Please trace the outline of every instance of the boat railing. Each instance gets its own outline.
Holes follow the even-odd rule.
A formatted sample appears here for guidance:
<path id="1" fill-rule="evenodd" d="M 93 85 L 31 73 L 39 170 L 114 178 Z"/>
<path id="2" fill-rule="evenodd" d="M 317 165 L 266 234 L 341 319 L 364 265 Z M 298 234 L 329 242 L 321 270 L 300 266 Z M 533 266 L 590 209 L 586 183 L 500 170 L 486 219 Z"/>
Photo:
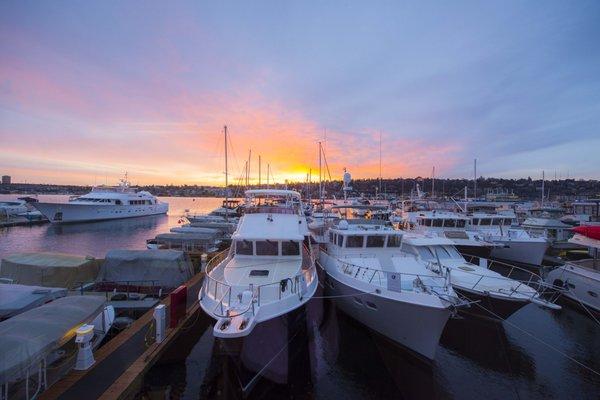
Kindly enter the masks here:
<path id="1" fill-rule="evenodd" d="M 99 281 L 77 282 L 76 286 L 81 295 L 83 295 L 87 292 L 104 292 L 108 301 L 111 293 L 125 293 L 129 299 L 131 293 L 142 294 L 160 297 L 168 292 L 169 290 L 175 288 L 166 288 L 161 285 L 158 285 L 158 280 L 126 280 L 122 281 Z"/>
<path id="2" fill-rule="evenodd" d="M 240 315 L 251 310 L 253 315 L 255 312 L 255 303 L 259 307 L 268 300 L 274 301 L 282 299 L 284 295 L 297 295 L 300 301 L 306 291 L 309 282 L 306 276 L 307 271 L 311 276 L 316 273 L 314 266 L 310 261 L 310 252 L 304 245 L 301 271 L 295 275 L 278 281 L 259 285 L 250 284 L 244 289 L 249 290 L 252 294 L 252 299 L 247 309 L 239 312 Z M 216 303 L 213 309 L 213 313 L 218 316 L 217 309 L 221 311 L 220 316 L 225 316 L 225 306 L 230 307 L 233 294 L 233 286 L 223 282 L 210 276 L 210 272 L 227 258 L 229 249 L 219 253 L 209 261 L 206 267 L 206 274 L 204 282 L 204 293 L 211 297 Z M 278 293 L 274 296 L 274 288 Z"/>
<path id="3" fill-rule="evenodd" d="M 424 289 L 434 289 L 441 288 L 445 290 L 449 287 L 448 273 L 442 274 L 435 273 L 431 274 L 419 274 L 400 272 L 387 271 L 361 266 L 351 263 L 339 258 L 335 258 L 339 263 L 339 268 L 341 272 L 355 279 L 358 279 L 391 291 L 400 292 L 413 292 L 415 285 Z M 403 283 L 409 282 L 411 286 L 403 286 Z"/>
<path id="4" fill-rule="evenodd" d="M 263 213 L 266 214 L 298 214 L 298 208 L 292 208 L 288 206 L 266 206 L 260 205 L 262 206 L 248 206 L 244 207 L 244 213 L 247 214 Z"/>
<path id="5" fill-rule="evenodd" d="M 562 291 L 556 286 L 546 283 L 540 275 L 515 265 L 500 261 L 494 260 L 490 260 L 474 255 L 465 254 L 464 257 L 467 262 L 476 265 L 475 260 L 480 259 L 486 260 L 488 270 L 495 266 L 500 266 L 508 270 L 508 274 L 500 276 L 491 276 L 460 268 L 461 272 L 473 275 L 478 276 L 477 280 L 470 288 L 474 290 L 483 290 L 489 292 L 494 292 L 511 297 L 519 295 L 528 297 L 531 299 L 550 294 L 557 297 Z M 495 290 L 485 283 L 494 282 L 517 282 L 517 286 L 511 286 L 509 290 L 502 290 L 505 288 L 500 288 Z M 525 274 L 526 278 L 521 278 L 512 274 Z"/>

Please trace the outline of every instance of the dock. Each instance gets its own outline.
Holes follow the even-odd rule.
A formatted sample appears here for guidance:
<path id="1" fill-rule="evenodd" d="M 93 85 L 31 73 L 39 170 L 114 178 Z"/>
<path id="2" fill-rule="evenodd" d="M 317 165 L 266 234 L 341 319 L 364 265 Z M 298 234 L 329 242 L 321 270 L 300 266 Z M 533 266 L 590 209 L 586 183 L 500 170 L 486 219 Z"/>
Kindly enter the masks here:
<path id="1" fill-rule="evenodd" d="M 91 368 L 85 371 L 71 371 L 41 394 L 40 399 L 44 400 L 63 399 L 102 399 L 107 400 L 132 398 L 138 393 L 142 386 L 144 374 L 159 360 L 169 346 L 201 312 L 198 300 L 198 294 L 203 281 L 204 272 L 197 274 L 184 284 L 187 288 L 186 312 L 176 327 L 170 329 L 168 320 L 164 340 L 160 343 L 154 342 L 153 329 L 153 308 L 138 319 L 128 328 L 100 348 L 94 353 L 95 363 Z M 171 299 L 170 295 L 160 302 L 168 308 L 171 304 Z"/>
<path id="2" fill-rule="evenodd" d="M 0 228 L 8 227 L 23 226 L 28 226 L 39 225 L 49 223 L 48 219 L 37 219 L 31 220 L 27 218 L 23 217 L 10 217 L 12 218 L 0 220 Z"/>

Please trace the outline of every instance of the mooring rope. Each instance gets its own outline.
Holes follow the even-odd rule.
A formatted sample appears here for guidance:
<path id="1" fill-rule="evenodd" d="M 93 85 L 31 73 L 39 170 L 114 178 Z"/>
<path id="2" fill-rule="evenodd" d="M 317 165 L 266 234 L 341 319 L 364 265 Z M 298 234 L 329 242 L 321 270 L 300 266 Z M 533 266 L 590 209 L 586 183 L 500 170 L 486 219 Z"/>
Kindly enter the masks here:
<path id="1" fill-rule="evenodd" d="M 505 322 L 516 329 L 542 344 L 553 350 L 568 359 L 591 372 L 599 376 L 600 376 L 600 372 L 599 372 L 583 363 L 574 358 L 552 345 L 539 338 L 535 335 L 531 333 L 511 322 L 501 317 L 492 311 L 483 306 L 477 302 L 473 303 L 492 315 L 502 321 Z M 468 297 L 463 295 L 467 300 L 472 301 Z"/>

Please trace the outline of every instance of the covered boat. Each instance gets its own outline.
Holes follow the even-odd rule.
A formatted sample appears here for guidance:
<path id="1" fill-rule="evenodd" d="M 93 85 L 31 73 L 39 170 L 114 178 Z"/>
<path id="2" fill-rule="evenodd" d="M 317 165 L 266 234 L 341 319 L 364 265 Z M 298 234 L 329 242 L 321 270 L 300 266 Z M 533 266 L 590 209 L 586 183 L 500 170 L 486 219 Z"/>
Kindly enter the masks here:
<path id="1" fill-rule="evenodd" d="M 90 322 L 105 314 L 105 298 L 97 296 L 67 296 L 28 311 L 0 323 L 0 382 L 4 394 L 10 395 L 26 386 L 25 392 L 32 398 L 29 383 L 31 375 L 37 375 L 37 392 L 48 386 L 46 369 L 49 364 L 56 360 L 54 352 L 72 340 L 78 327 Z M 96 342 L 105 335 L 107 327 L 95 326 Z"/>
<path id="2" fill-rule="evenodd" d="M 101 267 L 98 280 L 106 282 L 130 282 L 140 286 L 159 286 L 165 288 L 176 288 L 188 280 L 193 276 L 193 266 L 188 256 L 183 251 L 169 250 L 111 250 L 106 255 L 105 260 Z"/>
<path id="3" fill-rule="evenodd" d="M 0 264 L 0 277 L 9 280 L 13 283 L 28 285 L 34 285 L 48 287 L 57 287 L 74 288 L 78 286 L 82 283 L 94 281 L 97 277 L 99 268 L 97 260 L 90 256 L 72 255 L 68 254 L 44 252 L 31 252 L 27 253 L 18 253 L 5 257 Z"/>
<path id="4" fill-rule="evenodd" d="M 67 290 L 63 288 L 46 287 L 12 284 L 0 284 L 0 321 L 4 320 L 49 302 L 56 299 L 67 295 Z"/>

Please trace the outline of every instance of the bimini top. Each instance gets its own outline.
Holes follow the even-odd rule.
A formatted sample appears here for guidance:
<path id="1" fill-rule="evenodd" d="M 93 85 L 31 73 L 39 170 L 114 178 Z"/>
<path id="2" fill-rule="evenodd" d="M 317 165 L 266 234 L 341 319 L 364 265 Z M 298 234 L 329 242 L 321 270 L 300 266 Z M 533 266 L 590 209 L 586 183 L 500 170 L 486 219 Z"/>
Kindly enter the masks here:
<path id="1" fill-rule="evenodd" d="M 246 190 L 245 193 L 246 197 L 266 197 L 270 196 L 277 197 L 293 197 L 299 200 L 302 198 L 299 192 L 291 190 L 275 189 L 253 189 L 251 190 Z"/>
<path id="2" fill-rule="evenodd" d="M 27 374 L 30 367 L 44 358 L 52 351 L 72 339 L 75 335 L 76 329 L 82 324 L 91 322 L 102 310 L 106 298 L 98 296 L 67 296 L 23 313 L 0 323 L 0 383 L 6 383 L 20 378 Z"/>

